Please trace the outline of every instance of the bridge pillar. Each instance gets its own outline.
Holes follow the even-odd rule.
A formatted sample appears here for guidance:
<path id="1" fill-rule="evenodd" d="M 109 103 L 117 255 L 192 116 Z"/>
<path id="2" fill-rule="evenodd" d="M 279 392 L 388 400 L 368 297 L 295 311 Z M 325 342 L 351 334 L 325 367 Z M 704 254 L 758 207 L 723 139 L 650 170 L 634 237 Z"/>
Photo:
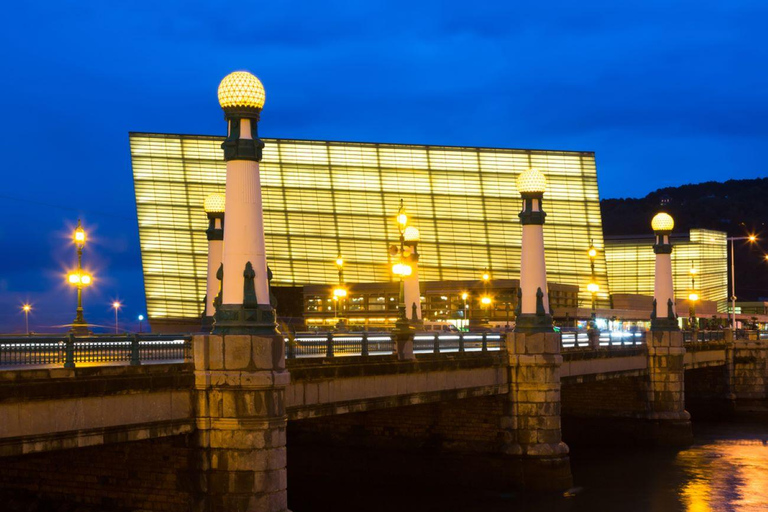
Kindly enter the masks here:
<path id="1" fill-rule="evenodd" d="M 289 373 L 285 370 L 284 341 L 281 335 L 264 336 L 252 335 L 206 335 L 194 337 L 194 348 L 196 401 L 198 493 L 195 502 L 195 512 L 275 512 L 287 510 L 285 389 L 289 382 Z"/>
<path id="2" fill-rule="evenodd" d="M 520 482 L 525 488 L 533 490 L 564 490 L 572 485 L 568 446 L 562 442 L 560 415 L 561 410 L 560 375 L 562 360 L 560 353 L 560 334 L 553 332 L 515 332 L 507 335 L 506 341 L 510 389 L 508 394 L 501 425 L 504 437 L 502 448 L 504 454 L 520 458 Z"/>
<path id="3" fill-rule="evenodd" d="M 726 366 L 728 370 L 730 397 L 736 400 L 737 406 L 742 410 L 745 406 L 748 410 L 755 401 L 762 401 L 768 398 L 768 344 L 764 340 L 754 339 L 734 339 L 733 331 L 729 329 L 725 331 L 727 349 L 726 356 Z"/>
<path id="4" fill-rule="evenodd" d="M 678 330 L 653 330 L 648 333 L 647 342 L 648 377 L 647 386 L 647 409 L 646 418 L 651 422 L 647 435 L 654 444 L 673 445 L 684 445 L 692 443 L 692 435 L 690 415 L 685 409 L 684 376 L 684 363 L 685 351 L 682 332 Z"/>

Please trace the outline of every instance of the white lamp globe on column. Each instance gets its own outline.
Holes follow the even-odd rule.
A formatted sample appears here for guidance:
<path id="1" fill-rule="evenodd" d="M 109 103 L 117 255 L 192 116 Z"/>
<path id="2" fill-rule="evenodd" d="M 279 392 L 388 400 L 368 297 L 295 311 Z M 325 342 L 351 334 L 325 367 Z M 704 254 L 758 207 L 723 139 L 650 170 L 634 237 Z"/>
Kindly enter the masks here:
<path id="1" fill-rule="evenodd" d="M 520 287 L 518 291 L 517 315 L 515 332 L 553 332 L 553 324 L 548 295 L 543 235 L 543 227 L 546 215 L 542 208 L 543 195 L 546 191 L 547 183 L 545 175 L 539 169 L 531 168 L 518 175 L 517 188 L 523 200 L 523 207 L 519 215 L 522 231 Z"/>
<path id="2" fill-rule="evenodd" d="M 217 274 L 222 264 L 222 258 L 224 229 L 225 195 L 221 193 L 213 193 L 204 199 L 204 210 L 207 216 L 209 223 L 206 233 L 208 244 L 207 279 L 206 293 L 202 317 L 202 330 L 209 333 L 212 329 L 217 299 L 219 300 L 220 287 Z"/>
<path id="3" fill-rule="evenodd" d="M 218 334 L 276 334 L 276 316 L 270 303 L 269 284 L 265 244 L 262 199 L 259 169 L 264 143 L 258 138 L 258 124 L 265 99 L 265 90 L 260 80 L 249 72 L 237 71 L 226 76 L 221 82 L 218 89 L 218 98 L 228 124 L 228 135 L 222 146 L 226 163 L 226 192 L 225 215 L 227 225 L 223 235 L 221 300 L 216 309 L 213 333 Z"/>
<path id="4" fill-rule="evenodd" d="M 679 330 L 675 309 L 671 257 L 673 247 L 670 241 L 670 235 L 674 227 L 674 219 L 668 214 L 663 211 L 654 216 L 651 222 L 651 226 L 655 234 L 655 242 L 653 248 L 655 256 L 654 298 L 651 316 L 651 330 L 662 331 Z"/>

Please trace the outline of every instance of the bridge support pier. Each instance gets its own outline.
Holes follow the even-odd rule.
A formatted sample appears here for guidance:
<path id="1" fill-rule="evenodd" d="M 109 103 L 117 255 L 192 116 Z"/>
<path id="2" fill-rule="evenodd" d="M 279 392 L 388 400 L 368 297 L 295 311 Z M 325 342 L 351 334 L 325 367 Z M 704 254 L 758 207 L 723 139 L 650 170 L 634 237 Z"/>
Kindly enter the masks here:
<path id="1" fill-rule="evenodd" d="M 194 337 L 197 438 L 197 463 L 199 491 L 195 501 L 195 512 L 287 512 L 286 443 L 286 431 L 285 390 L 289 382 L 289 373 L 285 371 L 284 342 L 281 335 L 207 335 Z"/>
<path id="2" fill-rule="evenodd" d="M 742 410 L 765 409 L 765 401 L 768 396 L 768 343 L 758 339 L 734 339 L 733 331 L 729 329 L 725 331 L 726 345 L 726 366 L 728 373 L 728 385 L 730 392 L 728 398 L 734 401 L 735 409 Z"/>
<path id="3" fill-rule="evenodd" d="M 520 458 L 520 484 L 531 490 L 564 490 L 572 486 L 568 446 L 562 442 L 560 414 L 561 410 L 560 371 L 562 360 L 560 353 L 560 334 L 552 332 L 540 332 L 528 333 L 516 332 L 508 334 L 506 340 L 510 389 L 501 423 L 504 439 L 501 450 L 503 454 Z"/>
<path id="4" fill-rule="evenodd" d="M 677 330 L 653 330 L 648 333 L 647 344 L 648 376 L 647 387 L 647 409 L 646 418 L 650 423 L 646 434 L 654 444 L 667 445 L 686 445 L 691 443 L 693 439 L 691 426 L 690 415 L 685 409 L 684 374 L 684 363 L 685 351 L 682 332 Z"/>

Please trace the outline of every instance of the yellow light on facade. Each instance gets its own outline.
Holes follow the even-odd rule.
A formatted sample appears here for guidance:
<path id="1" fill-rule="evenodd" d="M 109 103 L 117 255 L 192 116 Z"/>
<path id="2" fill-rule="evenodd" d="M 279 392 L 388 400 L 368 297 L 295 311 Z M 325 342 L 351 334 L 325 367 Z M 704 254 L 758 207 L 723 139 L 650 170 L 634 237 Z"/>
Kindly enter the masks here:
<path id="1" fill-rule="evenodd" d="M 692 267 L 689 271 L 690 274 L 692 275 L 696 275 L 698 273 L 698 269 L 697 269 L 694 267 Z"/>
<path id="2" fill-rule="evenodd" d="M 242 71 L 236 71 L 226 76 L 221 82 L 218 88 L 218 98 L 220 105 L 224 110 L 241 108 L 262 109 L 265 102 L 265 91 L 263 85 L 257 77 L 250 73 Z"/>
<path id="3" fill-rule="evenodd" d="M 207 213 L 223 213 L 225 210 L 225 195 L 221 193 L 213 193 L 207 197 L 204 201 L 204 211 Z"/>
<path id="4" fill-rule="evenodd" d="M 597 293 L 599 290 L 599 285 L 596 283 L 589 283 L 587 286 L 587 290 L 591 293 Z"/>
<path id="5" fill-rule="evenodd" d="M 342 298 L 347 296 L 347 290 L 343 288 L 337 288 L 333 290 L 334 297 L 337 298 Z"/>
<path id="6" fill-rule="evenodd" d="M 412 226 L 408 226 L 404 232 L 404 240 L 408 242 L 418 242 L 420 239 L 420 232 L 416 227 Z"/>
<path id="7" fill-rule="evenodd" d="M 530 168 L 519 175 L 517 179 L 517 188 L 519 193 L 544 193 L 546 190 L 547 181 L 545 176 L 542 172 L 535 168 Z"/>
<path id="8" fill-rule="evenodd" d="M 492 301 L 490 297 L 486 296 L 484 296 L 481 298 L 481 302 L 482 304 L 487 306 L 487 305 L 491 304 Z"/>
<path id="9" fill-rule="evenodd" d="M 651 224 L 653 230 L 657 232 L 662 231 L 671 231 L 674 227 L 674 221 L 672 217 L 668 214 L 664 212 L 661 212 L 653 217 Z"/>
<path id="10" fill-rule="evenodd" d="M 688 297 L 688 300 L 692 302 L 695 302 L 699 300 L 699 296 L 698 294 L 694 292 L 695 293 L 690 293 Z"/>
<path id="11" fill-rule="evenodd" d="M 412 266 L 402 263 L 397 263 L 393 265 L 392 270 L 393 274 L 403 277 L 411 276 L 412 271 Z"/>
<path id="12" fill-rule="evenodd" d="M 336 260 L 336 264 L 338 267 L 342 267 L 344 263 L 344 261 L 342 257 L 340 255 Z"/>
<path id="13" fill-rule="evenodd" d="M 79 284 L 81 280 L 80 275 L 76 273 L 70 273 L 68 276 L 68 280 L 70 284 Z"/>

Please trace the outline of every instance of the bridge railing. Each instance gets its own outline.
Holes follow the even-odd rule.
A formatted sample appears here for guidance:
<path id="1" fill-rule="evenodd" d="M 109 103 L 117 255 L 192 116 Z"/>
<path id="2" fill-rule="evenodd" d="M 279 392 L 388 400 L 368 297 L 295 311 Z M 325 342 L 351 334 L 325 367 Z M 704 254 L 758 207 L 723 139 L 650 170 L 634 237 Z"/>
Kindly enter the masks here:
<path id="1" fill-rule="evenodd" d="M 318 357 L 370 356 L 389 355 L 396 353 L 395 340 L 391 332 L 368 332 L 300 334 L 285 337 L 286 345 L 286 357 L 290 359 Z M 414 334 L 414 354 L 498 351 L 503 347 L 503 334 L 490 332 L 480 333 L 418 333 Z"/>
<path id="2" fill-rule="evenodd" d="M 687 330 L 683 332 L 683 341 L 686 343 L 721 343 L 725 342 L 725 331 L 721 330 L 701 330 L 695 331 Z"/>
<path id="3" fill-rule="evenodd" d="M 598 348 L 625 347 L 645 345 L 646 339 L 646 331 L 600 331 L 598 341 Z M 561 348 L 564 350 L 583 349 L 587 349 L 591 348 L 588 331 L 561 331 Z"/>
<path id="4" fill-rule="evenodd" d="M 8 368 L 33 365 L 50 365 L 74 368 L 79 364 L 124 363 L 139 365 L 143 362 L 156 361 L 183 362 L 192 360 L 191 335 L 165 335 L 149 334 L 77 336 L 65 334 L 61 335 L 6 336 L 0 337 L 0 367 Z"/>
<path id="5" fill-rule="evenodd" d="M 768 331 L 760 330 L 756 330 L 736 329 L 734 333 L 734 339 L 741 340 L 750 340 L 754 341 L 761 340 L 768 340 Z"/>

